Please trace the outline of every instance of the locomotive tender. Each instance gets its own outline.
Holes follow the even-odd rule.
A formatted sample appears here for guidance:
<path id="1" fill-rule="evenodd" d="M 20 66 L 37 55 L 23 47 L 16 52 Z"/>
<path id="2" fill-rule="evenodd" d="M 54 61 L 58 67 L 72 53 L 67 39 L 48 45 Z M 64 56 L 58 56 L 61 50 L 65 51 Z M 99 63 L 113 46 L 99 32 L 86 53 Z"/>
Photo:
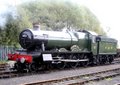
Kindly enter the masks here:
<path id="1" fill-rule="evenodd" d="M 14 68 L 18 70 L 18 71 L 26 69 L 30 71 L 35 71 L 39 69 L 42 69 L 46 67 L 51 67 L 49 66 L 54 65 L 62 69 L 62 67 L 63 69 L 66 65 L 71 67 L 74 68 L 81 64 L 82 65 L 86 66 L 89 64 L 101 64 L 110 63 L 114 60 L 114 56 L 118 55 L 117 54 L 117 47 L 116 49 L 117 44 L 117 40 L 100 35 L 95 34 L 97 33 L 91 31 L 81 30 L 76 31 L 68 29 L 65 29 L 61 31 L 47 31 L 30 29 L 26 29 L 21 32 L 19 38 L 19 42 L 22 48 L 26 49 L 24 50 L 19 50 L 17 53 L 8 55 L 9 58 L 7 59 L 11 60 L 16 61 Z"/>

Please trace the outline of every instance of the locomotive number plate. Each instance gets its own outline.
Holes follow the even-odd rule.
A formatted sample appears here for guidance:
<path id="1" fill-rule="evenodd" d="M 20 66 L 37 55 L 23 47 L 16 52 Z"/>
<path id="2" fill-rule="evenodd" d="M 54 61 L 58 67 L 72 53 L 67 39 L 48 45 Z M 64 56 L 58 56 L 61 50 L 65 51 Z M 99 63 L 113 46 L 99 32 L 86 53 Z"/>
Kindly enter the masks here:
<path id="1" fill-rule="evenodd" d="M 43 54 L 43 61 L 52 61 L 52 55 L 50 54 Z"/>

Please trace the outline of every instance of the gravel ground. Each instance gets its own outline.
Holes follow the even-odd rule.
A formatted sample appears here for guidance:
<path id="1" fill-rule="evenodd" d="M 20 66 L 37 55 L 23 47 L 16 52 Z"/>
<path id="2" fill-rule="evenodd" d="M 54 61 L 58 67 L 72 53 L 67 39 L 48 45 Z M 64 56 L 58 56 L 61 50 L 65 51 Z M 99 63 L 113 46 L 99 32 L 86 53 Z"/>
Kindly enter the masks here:
<path id="1" fill-rule="evenodd" d="M 117 68 L 120 67 L 120 64 L 115 64 L 117 65 L 113 64 L 115 65 L 108 65 L 104 66 L 92 67 L 83 68 L 79 69 L 81 68 L 77 69 L 65 70 L 56 71 L 54 72 L 50 72 L 42 74 L 28 76 L 20 77 L 13 78 L 7 79 L 0 79 L 0 85 L 19 85 L 25 83 L 33 82 L 38 81 L 49 80 L 50 79 L 63 78 L 63 77 L 79 75 L 87 73 L 91 73 L 101 71 L 108 70 L 113 68 Z M 99 85 L 101 85 L 100 83 Z"/>
<path id="2" fill-rule="evenodd" d="M 84 85 L 120 85 L 120 76 L 118 76 L 113 78 L 109 78 L 96 82 L 90 82 Z"/>

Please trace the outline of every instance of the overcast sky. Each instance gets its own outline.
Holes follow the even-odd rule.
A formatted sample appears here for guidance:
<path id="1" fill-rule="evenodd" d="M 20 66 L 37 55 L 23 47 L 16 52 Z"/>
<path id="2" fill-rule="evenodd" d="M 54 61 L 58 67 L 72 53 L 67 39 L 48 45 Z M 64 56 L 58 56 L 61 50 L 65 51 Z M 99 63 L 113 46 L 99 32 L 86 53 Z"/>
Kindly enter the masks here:
<path id="1" fill-rule="evenodd" d="M 102 26 L 103 26 L 104 30 L 106 31 L 108 36 L 115 38 L 119 41 L 120 41 L 120 29 L 119 31 L 120 27 L 120 0 L 67 0 L 70 1 L 76 4 L 80 5 L 84 5 L 88 7 L 97 17 L 100 21 Z M 24 1 L 31 1 L 29 0 L 0 0 L 1 1 L 0 6 L 0 14 L 4 13 L 4 12 L 8 11 L 8 6 L 13 6 L 13 7 L 18 4 L 22 3 Z"/>
<path id="2" fill-rule="evenodd" d="M 120 46 L 120 0 L 70 0 L 78 4 L 84 5 L 88 7 L 97 17 L 100 21 L 102 26 L 103 26 L 104 30 L 106 31 L 108 36 L 115 38 L 119 41 L 119 48 Z"/>
<path id="3" fill-rule="evenodd" d="M 108 34 L 112 36 L 112 35 L 115 36 L 119 36 L 119 35 L 115 33 L 119 33 L 118 31 L 120 28 L 120 0 L 71 0 L 78 3 L 79 4 L 81 4 L 87 6 L 97 17 L 100 21 L 102 25 L 103 26 L 108 28 L 106 29 L 110 28 L 112 29 L 110 29 Z M 113 32 L 110 32 L 111 31 Z"/>

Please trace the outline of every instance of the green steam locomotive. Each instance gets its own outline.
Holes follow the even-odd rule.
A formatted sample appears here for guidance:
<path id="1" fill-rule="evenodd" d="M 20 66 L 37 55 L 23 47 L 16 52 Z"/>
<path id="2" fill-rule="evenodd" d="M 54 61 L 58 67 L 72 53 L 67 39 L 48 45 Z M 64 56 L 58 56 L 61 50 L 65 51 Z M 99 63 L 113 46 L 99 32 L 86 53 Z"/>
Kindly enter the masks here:
<path id="1" fill-rule="evenodd" d="M 105 36 L 99 35 L 96 33 L 91 31 L 83 30 L 79 30 L 77 31 L 69 29 L 64 29 L 61 31 L 48 31 L 29 29 L 25 29 L 27 30 L 24 30 L 20 33 L 19 40 L 21 47 L 25 49 L 26 50 L 18 50 L 18 52 L 14 54 L 9 54 L 9 60 L 11 60 L 16 61 L 15 65 L 15 69 L 20 70 L 28 69 L 30 71 L 35 71 L 39 69 L 47 68 L 53 66 L 55 66 L 61 69 L 62 69 L 67 66 L 74 68 L 80 65 L 86 66 L 89 64 L 95 64 L 99 65 L 100 64 L 111 63 L 114 59 L 114 58 L 117 54 L 117 40 Z"/>

